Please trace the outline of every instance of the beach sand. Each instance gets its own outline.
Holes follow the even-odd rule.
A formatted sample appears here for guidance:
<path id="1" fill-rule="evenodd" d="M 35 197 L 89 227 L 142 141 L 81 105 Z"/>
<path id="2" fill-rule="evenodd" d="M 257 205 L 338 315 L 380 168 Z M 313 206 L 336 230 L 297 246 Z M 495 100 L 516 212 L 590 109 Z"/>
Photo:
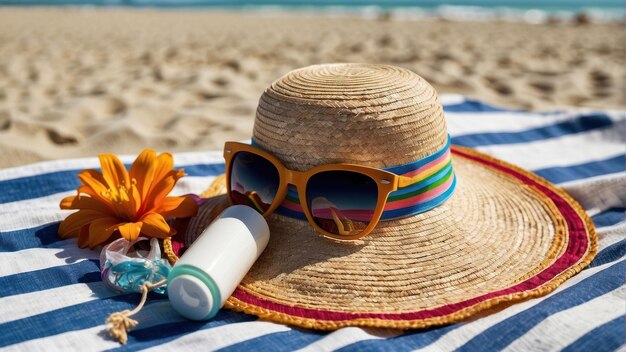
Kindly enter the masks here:
<path id="1" fill-rule="evenodd" d="M 241 140 L 250 138 L 257 101 L 265 87 L 291 69 L 313 64 L 332 62 L 361 62 L 393 64 L 411 69 L 429 81 L 441 93 L 457 93 L 506 107 L 542 110 L 571 106 L 599 108 L 622 108 L 626 107 L 624 77 L 626 37 L 623 24 L 548 24 L 453 22 L 434 19 L 414 21 L 297 14 L 243 13 L 140 9 L 0 8 L 0 168 L 44 160 L 89 156 L 104 152 L 135 154 L 148 147 L 170 152 L 221 149 L 225 140 Z"/>

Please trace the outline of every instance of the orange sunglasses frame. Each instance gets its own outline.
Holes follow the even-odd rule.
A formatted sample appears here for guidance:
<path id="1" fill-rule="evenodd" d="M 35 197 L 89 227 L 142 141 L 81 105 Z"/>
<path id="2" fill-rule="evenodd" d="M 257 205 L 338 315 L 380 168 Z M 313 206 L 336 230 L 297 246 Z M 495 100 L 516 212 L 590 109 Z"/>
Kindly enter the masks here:
<path id="1" fill-rule="evenodd" d="M 263 216 L 267 217 L 274 212 L 283 201 L 287 193 L 288 185 L 291 184 L 296 186 L 301 206 L 308 221 L 317 232 L 327 237 L 340 240 L 353 240 L 361 238 L 369 234 L 377 225 L 383 212 L 389 193 L 398 189 L 399 183 L 409 183 L 411 178 L 398 175 L 382 170 L 360 165 L 341 163 L 321 165 L 303 172 L 287 169 L 276 157 L 269 153 L 247 144 L 236 142 L 225 142 L 224 153 L 226 172 L 226 184 L 230 202 L 233 203 L 231 192 L 230 179 L 231 163 L 237 153 L 242 152 L 248 152 L 264 158 L 275 166 L 279 174 L 279 186 L 273 201 Z M 337 235 L 324 230 L 316 224 L 309 210 L 306 195 L 306 185 L 311 176 L 324 171 L 351 171 L 368 176 L 376 182 L 378 191 L 378 198 L 372 219 L 364 230 L 354 235 Z"/>

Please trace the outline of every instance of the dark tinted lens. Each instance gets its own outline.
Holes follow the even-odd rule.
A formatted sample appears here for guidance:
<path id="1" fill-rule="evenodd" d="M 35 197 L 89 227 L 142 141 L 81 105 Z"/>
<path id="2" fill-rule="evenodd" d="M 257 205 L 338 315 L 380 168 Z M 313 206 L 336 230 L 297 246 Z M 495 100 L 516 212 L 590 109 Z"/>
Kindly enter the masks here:
<path id="1" fill-rule="evenodd" d="M 368 176 L 348 171 L 328 171 L 316 174 L 309 179 L 306 190 L 308 206 L 316 224 L 329 233 L 346 236 L 360 233 L 368 226 L 373 216 L 378 196 L 378 190 L 376 182 Z"/>
<path id="2" fill-rule="evenodd" d="M 271 205 L 276 195 L 279 185 L 279 173 L 275 166 L 267 160 L 257 155 L 247 152 L 238 152 L 233 159 L 230 172 L 230 181 L 231 196 L 234 203 L 239 204 L 247 205 L 256 209 L 261 213 L 265 213 Z"/>

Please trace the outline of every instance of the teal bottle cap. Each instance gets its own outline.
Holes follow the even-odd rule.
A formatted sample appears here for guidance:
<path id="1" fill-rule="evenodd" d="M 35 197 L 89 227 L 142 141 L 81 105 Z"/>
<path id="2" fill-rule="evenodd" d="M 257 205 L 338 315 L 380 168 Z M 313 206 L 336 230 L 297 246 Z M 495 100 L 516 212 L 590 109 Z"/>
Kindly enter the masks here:
<path id="1" fill-rule="evenodd" d="M 216 315 L 220 308 L 221 302 L 221 298 L 219 292 L 212 279 L 202 272 L 191 266 L 182 266 L 173 271 L 169 274 L 167 291 L 170 303 L 177 312 L 188 319 L 197 320 L 207 320 Z"/>

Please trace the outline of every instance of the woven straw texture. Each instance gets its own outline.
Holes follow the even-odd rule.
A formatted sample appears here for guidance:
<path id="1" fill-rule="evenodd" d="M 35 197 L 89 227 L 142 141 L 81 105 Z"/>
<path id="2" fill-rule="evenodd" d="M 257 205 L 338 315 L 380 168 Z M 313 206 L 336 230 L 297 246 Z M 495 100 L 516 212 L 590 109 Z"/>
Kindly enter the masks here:
<path id="1" fill-rule="evenodd" d="M 310 328 L 331 329 L 352 325 L 403 328 L 413 328 L 453 322 L 499 303 L 517 300 L 547 293 L 588 264 L 596 253 L 596 239 L 592 223 L 577 203 L 561 190 L 529 172 L 470 150 L 454 147 L 453 164 L 458 182 L 454 195 L 442 205 L 428 212 L 405 218 L 380 222 L 373 233 L 360 240 L 347 243 L 320 237 L 307 222 L 275 214 L 269 218 L 271 238 L 268 246 L 225 307 L 257 315 L 271 320 Z M 264 149 L 273 153 L 289 168 L 300 170 L 327 163 L 346 162 L 381 167 L 406 163 L 431 154 L 443 146 L 447 138 L 444 116 L 435 91 L 427 82 L 410 71 L 390 66 L 339 64 L 307 67 L 287 74 L 266 90 L 260 100 L 254 128 L 254 140 Z M 203 206 L 200 215 L 191 221 L 184 243 L 190 244 L 226 204 L 225 197 L 213 198 Z M 224 178 L 216 181 L 205 196 L 213 196 L 223 191 Z M 173 262 L 177 258 L 166 248 Z"/>
<path id="2" fill-rule="evenodd" d="M 447 132 L 442 108 L 435 91 L 425 80 L 410 71 L 392 66 L 356 64 L 316 65 L 293 71 L 275 82 L 264 92 L 259 102 L 253 134 L 255 141 L 265 149 L 278 157 L 288 168 L 301 171 L 319 165 L 337 162 L 354 163 L 375 167 L 383 167 L 404 164 L 429 155 L 442 148 L 447 140 Z"/>

